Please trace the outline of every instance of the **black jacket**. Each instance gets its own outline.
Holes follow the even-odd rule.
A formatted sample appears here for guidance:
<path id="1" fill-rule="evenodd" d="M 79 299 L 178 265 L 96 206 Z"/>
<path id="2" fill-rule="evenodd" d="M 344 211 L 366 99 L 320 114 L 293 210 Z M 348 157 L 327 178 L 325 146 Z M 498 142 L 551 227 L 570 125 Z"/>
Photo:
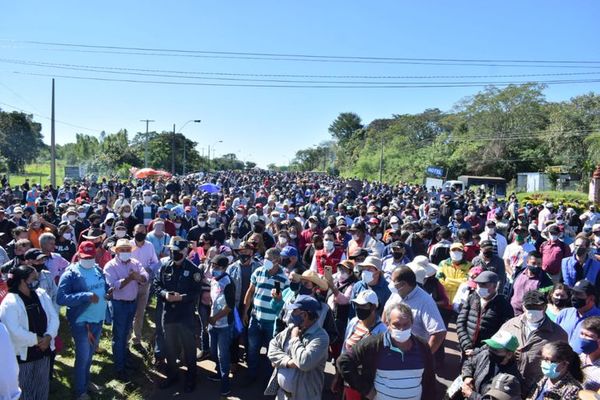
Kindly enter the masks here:
<path id="1" fill-rule="evenodd" d="M 466 303 L 461 310 L 457 319 L 457 333 L 460 346 L 463 352 L 467 350 L 474 349 L 482 346 L 482 340 L 488 339 L 494 335 L 505 322 L 514 316 L 513 310 L 510 304 L 503 295 L 499 294 L 486 304 L 483 310 L 481 306 L 481 299 L 477 293 L 473 292 L 469 297 Z"/>

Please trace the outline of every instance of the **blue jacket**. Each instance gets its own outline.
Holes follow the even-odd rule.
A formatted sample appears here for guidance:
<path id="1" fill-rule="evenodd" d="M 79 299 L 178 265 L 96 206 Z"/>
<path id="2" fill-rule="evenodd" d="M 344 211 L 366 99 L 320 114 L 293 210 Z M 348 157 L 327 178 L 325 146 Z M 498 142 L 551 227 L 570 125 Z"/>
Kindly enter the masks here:
<path id="1" fill-rule="evenodd" d="M 576 282 L 576 278 L 575 265 L 577 261 L 575 255 L 570 256 L 562 259 L 561 267 L 563 280 L 566 285 L 573 287 Z M 589 257 L 586 261 L 583 266 L 584 279 L 586 279 L 592 283 L 592 284 L 596 284 L 597 277 L 600 270 L 600 261 L 598 261 L 592 257 Z"/>
<path id="2" fill-rule="evenodd" d="M 83 313 L 89 304 L 91 304 L 91 300 L 93 293 L 89 291 L 84 278 L 75 267 L 76 264 L 71 264 L 65 271 L 61 277 L 59 282 L 56 301 L 58 305 L 67 307 L 67 318 L 70 324 L 74 324 L 79 316 Z M 96 266 L 97 273 L 104 279 L 103 272 Z M 108 290 L 108 284 L 106 284 L 106 290 Z"/>

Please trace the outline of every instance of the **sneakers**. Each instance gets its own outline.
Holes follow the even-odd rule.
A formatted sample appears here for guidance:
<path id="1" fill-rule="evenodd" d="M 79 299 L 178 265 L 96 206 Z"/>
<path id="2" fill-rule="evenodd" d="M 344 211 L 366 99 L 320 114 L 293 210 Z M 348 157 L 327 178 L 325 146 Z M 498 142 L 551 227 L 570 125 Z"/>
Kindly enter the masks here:
<path id="1" fill-rule="evenodd" d="M 200 362 L 210 358 L 210 352 L 206 351 L 198 350 L 196 355 L 197 357 L 197 361 Z"/>
<path id="2" fill-rule="evenodd" d="M 89 382 L 88 387 L 88 392 L 90 392 L 94 394 L 98 394 L 102 392 L 102 388 L 98 385 L 92 382 Z"/>
<path id="3" fill-rule="evenodd" d="M 218 374 L 216 373 L 210 373 L 207 375 L 207 379 L 210 381 L 216 382 L 220 382 L 221 380 Z"/>

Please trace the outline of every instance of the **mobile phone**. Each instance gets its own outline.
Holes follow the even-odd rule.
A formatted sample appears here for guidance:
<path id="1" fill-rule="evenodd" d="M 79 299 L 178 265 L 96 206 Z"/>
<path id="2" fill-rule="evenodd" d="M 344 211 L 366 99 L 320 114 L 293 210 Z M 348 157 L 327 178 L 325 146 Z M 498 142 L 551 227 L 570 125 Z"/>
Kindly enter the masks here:
<path id="1" fill-rule="evenodd" d="M 277 281 L 275 283 L 275 290 L 277 294 L 280 294 L 281 292 L 281 288 L 280 283 L 281 282 Z"/>

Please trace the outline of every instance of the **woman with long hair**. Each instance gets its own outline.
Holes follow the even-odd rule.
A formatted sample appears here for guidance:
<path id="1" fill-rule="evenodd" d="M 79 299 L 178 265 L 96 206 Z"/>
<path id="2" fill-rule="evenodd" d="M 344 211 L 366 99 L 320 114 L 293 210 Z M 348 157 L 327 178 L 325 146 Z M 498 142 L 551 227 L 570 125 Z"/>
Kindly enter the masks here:
<path id="1" fill-rule="evenodd" d="M 533 393 L 526 399 L 535 400 L 555 399 L 570 400 L 578 400 L 578 393 L 582 388 L 583 374 L 581 370 L 581 364 L 580 359 L 567 342 L 556 341 L 545 344 L 542 350 L 542 357 L 541 368 L 544 376 L 538 384 Z"/>

